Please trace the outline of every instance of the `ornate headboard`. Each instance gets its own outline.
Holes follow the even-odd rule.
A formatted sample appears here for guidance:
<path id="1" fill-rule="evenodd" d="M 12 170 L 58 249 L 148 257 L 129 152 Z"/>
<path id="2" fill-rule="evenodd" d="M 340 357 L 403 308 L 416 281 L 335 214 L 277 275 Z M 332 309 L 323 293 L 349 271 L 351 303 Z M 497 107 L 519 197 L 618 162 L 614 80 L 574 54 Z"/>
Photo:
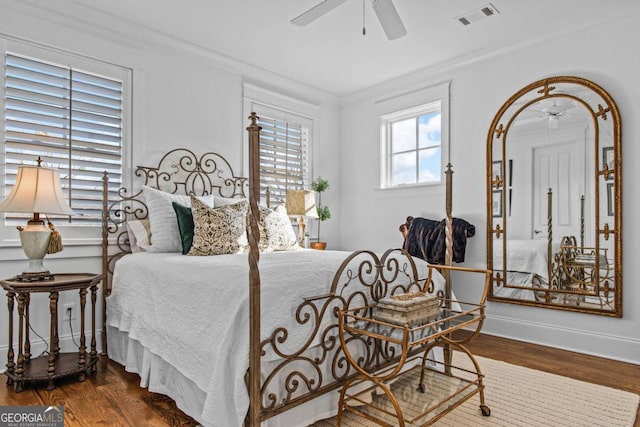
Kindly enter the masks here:
<path id="1" fill-rule="evenodd" d="M 108 175 L 105 171 L 103 179 L 102 249 L 103 272 L 105 276 L 103 293 L 105 297 L 111 293 L 111 282 L 114 266 L 118 259 L 131 252 L 129 238 L 126 227 L 126 220 L 147 218 L 148 212 L 142 193 L 142 186 L 148 186 L 173 194 L 216 195 L 229 198 L 236 197 L 248 197 L 248 178 L 236 176 L 227 160 L 219 154 L 210 152 L 198 156 L 190 150 L 182 148 L 172 150 L 165 154 L 156 167 L 138 166 L 134 173 L 136 179 L 135 192 L 123 187 L 110 188 Z"/>

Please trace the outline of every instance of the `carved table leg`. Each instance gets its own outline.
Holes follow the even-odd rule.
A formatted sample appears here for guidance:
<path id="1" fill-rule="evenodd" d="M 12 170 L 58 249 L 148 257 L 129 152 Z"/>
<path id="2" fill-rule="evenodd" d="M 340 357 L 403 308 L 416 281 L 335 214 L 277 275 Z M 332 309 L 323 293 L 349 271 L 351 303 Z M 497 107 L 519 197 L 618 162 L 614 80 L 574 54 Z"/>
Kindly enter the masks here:
<path id="1" fill-rule="evenodd" d="M 30 295 L 28 292 L 25 296 L 25 320 L 26 324 L 25 331 L 24 356 L 25 361 L 29 361 L 31 357 L 31 351 L 30 353 L 31 348 L 30 341 Z"/>
<path id="2" fill-rule="evenodd" d="M 92 308 L 91 306 L 92 316 L 92 323 L 90 360 L 92 364 L 91 369 L 92 373 L 97 371 L 97 365 L 96 336 L 95 326 L 96 316 L 96 308 L 97 290 L 98 288 L 96 284 L 90 287 L 91 293 L 91 300 Z"/>
<path id="3" fill-rule="evenodd" d="M 82 288 L 79 292 L 80 296 L 80 334 L 79 357 L 78 364 L 80 368 L 84 368 L 86 363 L 85 321 L 85 316 L 86 296 L 87 292 L 86 288 Z M 85 371 L 83 370 L 78 377 L 79 381 L 85 381 Z"/>
<path id="4" fill-rule="evenodd" d="M 17 392 L 22 392 L 24 384 L 23 382 L 24 370 L 23 339 L 24 323 L 24 309 L 25 297 L 23 293 L 19 292 L 17 295 L 18 301 L 18 316 L 19 320 L 18 337 L 18 347 L 17 366 L 15 371 L 16 377 L 16 381 L 14 384 L 14 390 Z"/>
<path id="5" fill-rule="evenodd" d="M 12 292 L 7 292 L 7 303 L 9 316 L 8 321 L 8 342 L 9 348 L 8 348 L 6 369 L 7 375 L 7 385 L 13 385 L 13 380 L 9 374 L 13 374 L 15 365 L 14 360 L 13 337 L 13 320 L 14 302 L 14 298 L 15 294 Z"/>
<path id="6" fill-rule="evenodd" d="M 50 312 L 51 316 L 50 335 L 50 340 L 52 348 L 49 354 L 48 363 L 48 381 L 46 389 L 50 391 L 54 389 L 54 382 L 53 378 L 56 370 L 56 357 L 59 351 L 57 325 L 57 312 L 58 292 L 50 292 Z"/>

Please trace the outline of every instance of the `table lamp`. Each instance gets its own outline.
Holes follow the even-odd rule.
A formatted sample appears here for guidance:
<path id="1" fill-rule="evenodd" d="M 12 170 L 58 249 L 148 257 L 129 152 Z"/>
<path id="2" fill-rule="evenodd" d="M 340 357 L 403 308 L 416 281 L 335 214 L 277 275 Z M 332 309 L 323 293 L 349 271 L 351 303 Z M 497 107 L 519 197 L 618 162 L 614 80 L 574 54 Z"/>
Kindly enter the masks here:
<path id="1" fill-rule="evenodd" d="M 308 190 L 287 190 L 286 195 L 286 203 L 285 207 L 288 215 L 293 216 L 299 216 L 298 227 L 298 237 L 299 245 L 303 247 L 304 236 L 304 232 L 306 225 L 304 221 L 304 217 L 318 218 L 316 206 L 316 201 L 315 192 Z"/>
<path id="2" fill-rule="evenodd" d="M 42 160 L 38 158 L 38 166 L 19 166 L 15 184 L 7 198 L 0 205 L 0 212 L 29 213 L 33 214 L 33 218 L 29 220 L 26 227 L 19 226 L 21 245 L 29 261 L 27 268 L 18 278 L 19 280 L 32 281 L 54 278 L 45 267 L 43 261 L 49 247 L 52 231 L 40 217 L 40 213 L 51 214 L 73 215 L 74 213 L 66 202 L 62 192 L 58 170 L 40 166 Z"/>

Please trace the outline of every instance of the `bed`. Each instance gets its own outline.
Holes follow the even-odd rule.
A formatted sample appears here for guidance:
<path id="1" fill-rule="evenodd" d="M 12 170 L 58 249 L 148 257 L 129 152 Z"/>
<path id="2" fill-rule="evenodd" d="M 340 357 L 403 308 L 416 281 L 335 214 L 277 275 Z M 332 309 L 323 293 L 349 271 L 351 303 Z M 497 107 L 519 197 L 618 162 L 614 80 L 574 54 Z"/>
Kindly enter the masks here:
<path id="1" fill-rule="evenodd" d="M 272 426 L 303 426 L 337 413 L 337 388 L 355 373 L 346 361 L 336 335 L 338 310 L 370 305 L 387 295 L 422 290 L 437 294 L 445 304 L 451 305 L 451 284 L 446 264 L 441 275 L 426 263 L 398 249 L 379 254 L 368 251 L 347 252 L 306 250 L 291 246 L 288 250 L 265 250 L 264 241 L 271 242 L 264 229 L 264 218 L 279 209 L 260 205 L 257 151 L 260 128 L 253 113 L 249 130 L 250 150 L 250 178 L 236 177 L 227 161 L 216 152 L 199 156 L 187 149 L 170 150 L 155 167 L 139 166 L 135 172 L 140 190 L 134 192 L 113 186 L 104 174 L 103 255 L 105 313 L 103 342 L 109 357 L 141 376 L 141 387 L 170 396 L 183 411 L 205 426 L 263 425 Z M 247 242 L 234 253 L 211 256 L 184 256 L 179 250 L 155 251 L 143 235 L 160 236 L 153 226 L 157 208 L 149 195 L 157 192 L 185 203 L 188 193 L 194 218 L 199 211 L 212 213 L 217 207 L 248 204 L 245 216 Z M 355 347 L 362 367 L 373 369 L 391 363 L 398 354 L 394 347 L 381 348 L 371 341 L 351 339 L 348 346 Z M 192 236 L 193 247 L 199 246 L 196 219 L 196 235 Z M 447 181 L 450 201 L 450 168 Z M 179 229 L 177 239 L 185 240 Z M 451 358 L 446 348 L 443 357 Z"/>

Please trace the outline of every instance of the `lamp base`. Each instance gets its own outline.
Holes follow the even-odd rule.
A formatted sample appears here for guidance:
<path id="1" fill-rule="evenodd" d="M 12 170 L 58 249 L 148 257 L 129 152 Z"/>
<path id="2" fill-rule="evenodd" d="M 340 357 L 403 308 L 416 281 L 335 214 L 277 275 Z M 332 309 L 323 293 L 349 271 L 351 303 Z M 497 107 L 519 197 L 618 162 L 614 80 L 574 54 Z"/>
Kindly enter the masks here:
<path id="1" fill-rule="evenodd" d="M 304 237 L 306 224 L 305 224 L 303 215 L 302 217 L 301 215 L 300 218 L 298 222 L 298 242 L 300 247 L 304 247 Z"/>
<path id="2" fill-rule="evenodd" d="M 43 261 L 47 251 L 51 234 L 51 230 L 44 225 L 44 221 L 35 218 L 30 220 L 25 228 L 19 228 L 22 247 L 28 259 L 28 267 L 23 271 L 18 280 L 28 281 L 51 280 L 53 277 L 48 269 L 44 266 Z"/>

